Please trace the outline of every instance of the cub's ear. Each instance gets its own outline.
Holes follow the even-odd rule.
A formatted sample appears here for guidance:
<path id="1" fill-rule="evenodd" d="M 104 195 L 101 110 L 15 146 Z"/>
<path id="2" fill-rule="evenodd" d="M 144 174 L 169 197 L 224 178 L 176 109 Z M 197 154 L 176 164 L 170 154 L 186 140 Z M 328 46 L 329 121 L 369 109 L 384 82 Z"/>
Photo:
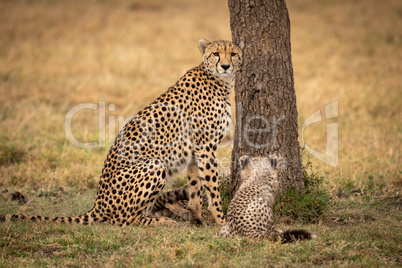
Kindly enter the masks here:
<path id="1" fill-rule="evenodd" d="M 240 47 L 242 51 L 244 48 L 244 44 L 245 46 L 244 41 L 241 41 L 238 45 L 238 47 Z"/>
<path id="2" fill-rule="evenodd" d="M 250 163 L 250 161 L 249 156 L 245 155 L 244 155 L 240 157 L 239 162 L 241 169 L 242 170 L 247 169 L 249 167 Z"/>
<path id="3" fill-rule="evenodd" d="M 272 169 L 276 169 L 277 167 L 277 158 L 269 158 L 271 167 Z"/>
<path id="4" fill-rule="evenodd" d="M 206 48 L 211 42 L 205 39 L 200 39 L 198 43 L 198 46 L 200 51 L 203 56 L 204 53 Z"/>

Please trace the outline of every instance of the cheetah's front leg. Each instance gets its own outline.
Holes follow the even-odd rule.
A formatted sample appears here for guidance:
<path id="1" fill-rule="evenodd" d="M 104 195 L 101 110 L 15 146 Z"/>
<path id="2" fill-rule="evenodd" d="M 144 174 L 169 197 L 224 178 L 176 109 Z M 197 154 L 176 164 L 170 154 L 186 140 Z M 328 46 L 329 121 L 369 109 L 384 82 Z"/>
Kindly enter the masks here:
<path id="1" fill-rule="evenodd" d="M 224 214 L 223 216 L 221 198 L 219 190 L 219 182 L 217 168 L 216 158 L 215 153 L 210 151 L 210 152 L 195 153 L 196 160 L 198 171 L 199 178 L 202 182 L 205 188 L 209 203 L 208 209 L 212 214 L 216 223 L 219 225 L 224 225 L 225 223 Z"/>
<path id="2" fill-rule="evenodd" d="M 190 223 L 197 225 L 202 225 L 201 210 L 201 181 L 199 178 L 198 174 L 198 170 L 195 163 L 195 159 L 194 159 L 189 166 L 187 171 L 188 175 L 187 176 L 189 191 L 189 205 L 188 205 L 190 212 L 189 217 Z"/>

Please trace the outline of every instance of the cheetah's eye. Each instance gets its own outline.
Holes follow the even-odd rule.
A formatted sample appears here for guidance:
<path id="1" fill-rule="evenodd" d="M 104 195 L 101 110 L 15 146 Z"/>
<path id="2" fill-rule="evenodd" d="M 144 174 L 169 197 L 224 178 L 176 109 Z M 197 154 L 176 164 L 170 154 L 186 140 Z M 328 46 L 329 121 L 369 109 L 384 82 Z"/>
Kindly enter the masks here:
<path id="1" fill-rule="evenodd" d="M 232 52 L 231 55 L 231 57 L 233 57 L 237 55 L 237 53 Z"/>
<path id="2" fill-rule="evenodd" d="M 211 53 L 215 56 L 219 56 L 219 53 L 217 52 Z"/>

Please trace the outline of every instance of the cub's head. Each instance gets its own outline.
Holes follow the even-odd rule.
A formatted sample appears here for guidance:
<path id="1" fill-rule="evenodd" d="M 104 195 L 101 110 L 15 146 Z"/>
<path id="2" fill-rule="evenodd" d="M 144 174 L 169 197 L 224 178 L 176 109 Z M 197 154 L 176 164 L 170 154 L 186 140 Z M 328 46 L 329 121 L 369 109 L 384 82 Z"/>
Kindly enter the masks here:
<path id="1" fill-rule="evenodd" d="M 247 183 L 252 181 L 266 179 L 271 178 L 272 182 L 276 182 L 278 177 L 277 172 L 278 174 L 278 169 L 281 169 L 281 159 L 275 156 L 263 157 L 254 157 L 250 158 L 248 155 L 243 155 L 239 160 L 241 171 L 240 170 L 241 184 L 243 185 Z"/>
<path id="2" fill-rule="evenodd" d="M 222 40 L 218 40 L 211 42 L 202 38 L 198 43 L 199 49 L 203 57 L 203 62 L 207 70 L 211 73 L 219 78 L 224 81 L 231 82 L 234 78 L 235 73 L 239 70 L 242 63 L 242 51 L 244 47 L 244 43 L 242 42 L 237 45 L 229 41 Z"/>

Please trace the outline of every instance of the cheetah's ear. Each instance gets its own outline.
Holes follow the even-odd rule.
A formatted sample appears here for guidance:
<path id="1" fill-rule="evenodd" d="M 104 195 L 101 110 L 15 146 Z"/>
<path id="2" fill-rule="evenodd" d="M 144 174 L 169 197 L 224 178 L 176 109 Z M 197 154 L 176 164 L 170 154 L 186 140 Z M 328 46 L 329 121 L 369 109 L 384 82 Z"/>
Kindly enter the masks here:
<path id="1" fill-rule="evenodd" d="M 200 39 L 198 43 L 198 46 L 200 51 L 203 56 L 204 53 L 206 48 L 211 42 L 205 39 Z"/>
<path id="2" fill-rule="evenodd" d="M 242 170 L 247 169 L 249 167 L 250 163 L 250 161 L 249 156 L 245 155 L 244 155 L 240 157 L 239 162 L 241 169 Z"/>
<path id="3" fill-rule="evenodd" d="M 244 42 L 245 41 L 242 41 L 236 46 L 240 47 L 241 50 L 243 50 L 245 45 Z"/>

